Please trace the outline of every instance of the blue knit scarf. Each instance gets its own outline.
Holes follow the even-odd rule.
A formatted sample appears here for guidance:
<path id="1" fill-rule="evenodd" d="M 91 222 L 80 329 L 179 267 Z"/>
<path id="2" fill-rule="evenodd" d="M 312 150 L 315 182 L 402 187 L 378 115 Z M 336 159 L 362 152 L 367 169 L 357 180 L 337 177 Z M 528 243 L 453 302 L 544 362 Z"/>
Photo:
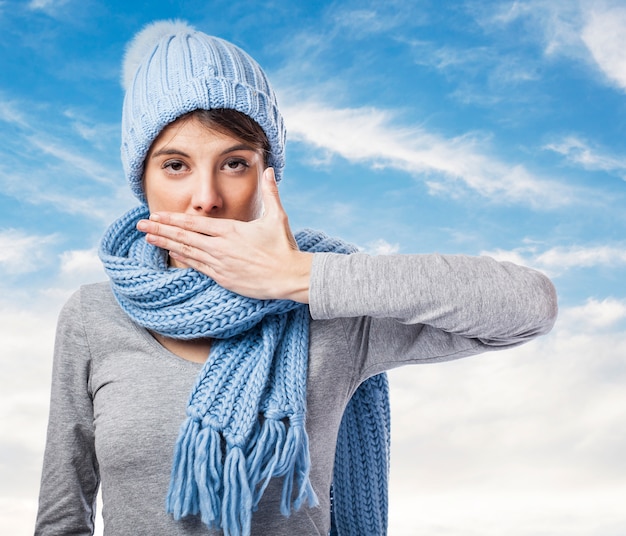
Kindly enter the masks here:
<path id="1" fill-rule="evenodd" d="M 305 426 L 309 328 L 308 306 L 285 300 L 256 300 L 243 297 L 222 288 L 208 277 L 192 269 L 169 269 L 166 252 L 147 243 L 144 234 L 136 230 L 136 222 L 149 216 L 148 207 L 142 206 L 128 212 L 109 227 L 101 243 L 100 256 L 111 282 L 114 294 L 122 309 L 139 325 L 167 337 L 186 339 L 209 337 L 213 340 L 210 354 L 196 381 L 175 448 L 166 508 L 176 519 L 198 514 L 208 527 L 222 529 L 226 536 L 245 536 L 250 533 L 252 512 L 257 508 L 264 491 L 272 478 L 283 478 L 280 512 L 286 516 L 306 503 L 312 508 L 319 503 L 309 478 L 310 462 L 308 438 Z M 333 478 L 331 535 L 386 535 L 387 515 L 387 481 L 389 446 L 389 414 L 387 381 L 384 374 L 363 382 L 346 408 L 339 433 Z M 296 239 L 301 251 L 352 253 L 356 248 L 317 232 L 306 230 L 298 233 Z"/>

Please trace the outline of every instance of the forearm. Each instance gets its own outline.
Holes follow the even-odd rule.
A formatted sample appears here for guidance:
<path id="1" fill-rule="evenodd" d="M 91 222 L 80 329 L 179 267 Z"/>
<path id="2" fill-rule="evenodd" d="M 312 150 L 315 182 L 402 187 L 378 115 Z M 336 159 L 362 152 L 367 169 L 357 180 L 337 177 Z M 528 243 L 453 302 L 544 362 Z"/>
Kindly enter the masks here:
<path id="1" fill-rule="evenodd" d="M 557 308 L 555 291 L 551 282 L 541 273 L 510 263 L 500 263 L 488 257 L 429 255 L 370 256 L 362 254 L 347 256 L 320 254 L 315 257 L 312 268 L 310 299 L 311 315 L 317 319 L 366 316 L 377 318 L 392 318 L 404 324 L 425 324 L 444 331 L 498 345 L 519 342 L 550 330 L 556 317 Z"/>

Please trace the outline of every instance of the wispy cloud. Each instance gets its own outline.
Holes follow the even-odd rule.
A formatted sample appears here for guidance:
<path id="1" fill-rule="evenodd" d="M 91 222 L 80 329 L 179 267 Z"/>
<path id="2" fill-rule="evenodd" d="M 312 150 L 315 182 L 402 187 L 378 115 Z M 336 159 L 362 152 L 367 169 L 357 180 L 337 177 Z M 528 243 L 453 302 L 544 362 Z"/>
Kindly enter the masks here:
<path id="1" fill-rule="evenodd" d="M 626 320 L 626 300 L 621 300 L 613 298 L 608 298 L 601 300 L 590 298 L 584 304 L 566 309 L 561 313 L 559 321 L 567 325 L 569 330 L 592 329 L 604 329 L 611 328 L 622 321 Z"/>
<path id="2" fill-rule="evenodd" d="M 611 84 L 626 91 L 626 35 L 624 31 L 626 24 L 626 9 L 620 0 L 579 1 L 569 0 L 553 0 L 549 2 L 542 0 L 516 0 L 500 4 L 494 8 L 492 3 L 478 10 L 478 19 L 485 25 L 491 27 L 497 26 L 507 27 L 514 22 L 521 21 L 525 23 L 526 33 L 529 39 L 535 39 L 542 42 L 546 56 L 566 56 L 582 62 L 590 63 L 600 70 Z"/>
<path id="3" fill-rule="evenodd" d="M 406 465 L 392 464 L 392 496 L 403 505 L 396 512 L 419 502 L 421 496 L 436 494 L 430 508 L 420 508 L 420 529 L 437 534 L 467 534 L 466 528 L 480 518 L 480 535 L 495 536 L 504 533 L 522 536 L 533 534 L 619 534 L 621 530 L 607 530 L 610 526 L 621 527 L 626 519 L 616 494 L 624 491 L 623 437 L 615 432 L 626 425 L 626 396 L 624 392 L 626 336 L 619 323 L 626 319 L 626 302 L 610 299 L 601 301 L 589 300 L 572 308 L 564 308 L 551 335 L 517 349 L 439 365 L 399 369 L 391 372 L 393 435 L 392 457 L 407 459 Z M 454 522 L 449 519 L 450 504 L 461 505 Z M 502 517 L 492 517 L 494 499 Z M 429 459 L 429 464 L 407 461 Z M 392 533 L 415 534 L 409 529 Z"/>
<path id="4" fill-rule="evenodd" d="M 614 245 L 582 246 L 575 245 L 569 246 L 558 246 L 542 251 L 533 245 L 507 250 L 500 249 L 482 252 L 482 254 L 491 256 L 499 260 L 505 260 L 531 266 L 545 271 L 555 276 L 567 270 L 579 268 L 588 268 L 605 266 L 612 267 L 626 265 L 626 245 Z"/>
<path id="5" fill-rule="evenodd" d="M 390 0 L 386 2 L 371 1 L 351 3 L 345 2 L 336 4 L 329 12 L 328 21 L 333 33 L 349 33 L 352 38 L 357 38 L 404 28 L 408 25 L 414 26 L 426 23 L 427 17 L 425 11 L 418 5 L 396 0 Z"/>
<path id="6" fill-rule="evenodd" d="M 81 214 L 93 219 L 109 221 L 132 202 L 124 182 L 121 167 L 116 160 L 110 160 L 110 154 L 117 154 L 116 137 L 117 125 L 99 124 L 86 120 L 76 111 L 68 110 L 59 114 L 42 114 L 37 119 L 22 110 L 30 110 L 46 106 L 42 103 L 12 101 L 0 100 L 0 121 L 5 121 L 11 127 L 0 130 L 0 141 L 5 148 L 0 168 L 0 185 L 4 196 L 13 196 L 22 202 L 37 205 L 49 205 L 61 212 L 71 214 Z"/>
<path id="7" fill-rule="evenodd" d="M 520 38 L 542 42 L 545 55 L 565 54 L 570 55 L 578 55 L 582 52 L 583 48 L 580 38 L 580 32 L 584 19 L 581 7 L 582 3 L 576 0 L 552 0 L 548 2 L 541 0 L 512 0 L 504 2 L 473 3 L 476 20 L 484 27 L 490 30 L 497 28 L 507 28 L 514 23 L 521 22 L 524 26 L 525 32 Z"/>
<path id="8" fill-rule="evenodd" d="M 85 216 L 89 221 L 110 222 L 134 204 L 132 196 L 121 178 L 115 187 L 94 186 L 85 181 L 83 177 L 72 177 L 57 170 L 50 169 L 46 164 L 40 169 L 34 170 L 26 169 L 18 171 L 0 165 L 0 184 L 4 195 L 13 197 L 21 202 L 36 206 L 40 205 L 49 206 L 60 213 Z M 65 182 L 56 182 L 53 177 L 62 175 Z M 75 180 L 73 188 L 71 181 Z"/>
<path id="9" fill-rule="evenodd" d="M 388 255 L 398 253 L 400 250 L 400 245 L 397 243 L 390 243 L 383 239 L 378 239 L 368 243 L 365 248 L 363 248 L 364 251 L 372 255 Z"/>
<path id="10" fill-rule="evenodd" d="M 64 111 L 63 115 L 71 121 L 71 127 L 83 139 L 99 150 L 105 151 L 111 148 L 114 139 L 117 144 L 117 138 L 120 128 L 120 124 L 106 124 L 95 122 L 93 117 L 74 109 L 68 109 Z"/>
<path id="11" fill-rule="evenodd" d="M 102 264 L 98 256 L 97 248 L 92 248 L 85 250 L 74 250 L 66 251 L 61 254 L 61 268 L 60 273 L 61 277 L 72 281 L 74 286 L 77 285 L 76 281 L 87 281 L 91 282 L 105 279 L 105 275 Z"/>
<path id="12" fill-rule="evenodd" d="M 544 148 L 555 152 L 565 156 L 568 161 L 589 170 L 599 170 L 617 174 L 626 180 L 626 158 L 609 154 L 601 149 L 595 148 L 586 142 L 575 136 L 568 136 L 561 140 L 547 145 Z"/>
<path id="13" fill-rule="evenodd" d="M 20 274 L 32 272 L 42 268 L 48 266 L 51 247 L 58 242 L 58 236 L 54 234 L 46 235 L 39 235 L 29 234 L 17 229 L 0 230 L 0 266 L 6 273 L 13 274 Z"/>
<path id="14" fill-rule="evenodd" d="M 0 92 L 0 121 L 18 126 L 18 127 L 25 128 L 29 126 L 20 108 L 13 103 L 5 99 L 5 98 Z"/>
<path id="15" fill-rule="evenodd" d="M 492 90 L 491 99 L 519 99 L 525 97 L 516 93 L 511 95 L 511 88 L 539 78 L 537 62 L 528 57 L 521 57 L 518 52 L 497 50 L 493 47 L 487 46 L 476 46 L 472 47 L 447 45 L 441 46 L 427 41 L 411 40 L 406 43 L 412 50 L 415 63 L 433 68 L 450 78 L 454 77 L 461 87 L 457 91 L 457 95 L 463 95 L 463 89 L 471 81 L 475 79 L 480 88 L 475 88 L 475 92 L 485 91 L 485 78 L 487 87 Z M 473 100 L 478 100 L 478 96 L 473 96 Z M 483 100 L 487 100 L 487 96 L 483 96 Z"/>
<path id="16" fill-rule="evenodd" d="M 110 169 L 105 168 L 98 160 L 82 155 L 79 149 L 71 147 L 64 143 L 44 137 L 40 135 L 34 135 L 29 137 L 25 140 L 29 145 L 52 157 L 67 169 L 71 170 L 73 175 L 77 172 L 85 179 L 91 180 L 98 183 L 111 186 L 116 185 L 120 181 L 114 180 L 115 176 Z"/>
<path id="17" fill-rule="evenodd" d="M 31 0 L 28 4 L 28 8 L 32 10 L 40 10 L 48 12 L 67 4 L 69 0 Z"/>
<path id="18" fill-rule="evenodd" d="M 321 104 L 300 101 L 291 106 L 287 97 L 283 110 L 292 139 L 311 145 L 328 153 L 340 156 L 352 162 L 362 162 L 376 168 L 390 168 L 405 171 L 420 177 L 429 187 L 432 194 L 458 197 L 471 190 L 495 203 L 521 203 L 537 208 L 551 208 L 575 202 L 573 189 L 557 182 L 537 178 L 521 164 L 509 164 L 487 154 L 482 149 L 488 141 L 473 133 L 447 139 L 418 126 L 408 127 L 396 124 L 396 118 L 391 112 L 374 108 L 349 108 L 337 109 Z"/>
<path id="19" fill-rule="evenodd" d="M 626 92 L 626 7 L 620 7 L 612 7 L 602 10 L 595 8 L 589 14 L 588 19 L 582 31 L 582 38 L 598 66 L 611 82 Z"/>

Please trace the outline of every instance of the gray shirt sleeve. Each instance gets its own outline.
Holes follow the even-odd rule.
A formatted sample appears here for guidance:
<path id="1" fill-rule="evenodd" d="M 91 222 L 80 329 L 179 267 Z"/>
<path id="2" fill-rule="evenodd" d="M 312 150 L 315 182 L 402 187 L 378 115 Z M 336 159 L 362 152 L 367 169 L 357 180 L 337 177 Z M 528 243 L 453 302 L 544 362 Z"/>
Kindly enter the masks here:
<path id="1" fill-rule="evenodd" d="M 546 276 L 534 270 L 507 262 L 498 262 L 491 258 L 439 254 L 374 256 L 359 253 L 348 256 L 328 253 L 314 255 L 310 289 L 310 308 L 312 319 L 343 318 L 348 345 L 356 355 L 355 361 L 360 368 L 360 380 L 379 372 L 405 364 L 449 360 L 491 350 L 516 346 L 548 332 L 554 324 L 558 312 L 555 288 Z"/>
<path id="2" fill-rule="evenodd" d="M 78 292 L 67 303 L 60 314 L 57 331 L 54 356 L 50 411 L 39 500 L 39 507 L 35 531 L 36 536 L 68 534 L 77 535 L 93 535 L 96 496 L 99 484 L 99 473 L 94 444 L 93 408 L 89 388 L 90 353 L 81 322 L 75 320 L 82 318 Z"/>

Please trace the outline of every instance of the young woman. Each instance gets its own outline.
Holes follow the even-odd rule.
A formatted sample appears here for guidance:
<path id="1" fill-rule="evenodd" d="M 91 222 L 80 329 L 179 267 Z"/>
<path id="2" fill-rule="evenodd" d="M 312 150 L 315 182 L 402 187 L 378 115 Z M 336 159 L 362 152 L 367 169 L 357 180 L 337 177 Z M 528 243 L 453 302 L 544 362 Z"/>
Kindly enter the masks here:
<path id="1" fill-rule="evenodd" d="M 328 535 L 386 534 L 386 490 L 389 434 L 387 386 L 384 371 L 407 364 L 437 362 L 518 345 L 550 330 L 556 315 L 556 296 L 550 280 L 536 271 L 484 257 L 432 255 L 369 256 L 323 234 L 309 231 L 292 234 L 277 191 L 284 163 L 285 132 L 276 99 L 262 70 L 248 55 L 231 44 L 196 31 L 183 23 L 158 22 L 139 33 L 128 50 L 125 68 L 126 89 L 122 127 L 122 159 L 130 186 L 142 204 L 112 224 L 102 241 L 100 255 L 111 281 L 83 287 L 66 303 L 58 321 L 49 425 L 36 530 L 37 535 L 92 534 L 96 494 L 101 485 L 105 535 Z"/>

